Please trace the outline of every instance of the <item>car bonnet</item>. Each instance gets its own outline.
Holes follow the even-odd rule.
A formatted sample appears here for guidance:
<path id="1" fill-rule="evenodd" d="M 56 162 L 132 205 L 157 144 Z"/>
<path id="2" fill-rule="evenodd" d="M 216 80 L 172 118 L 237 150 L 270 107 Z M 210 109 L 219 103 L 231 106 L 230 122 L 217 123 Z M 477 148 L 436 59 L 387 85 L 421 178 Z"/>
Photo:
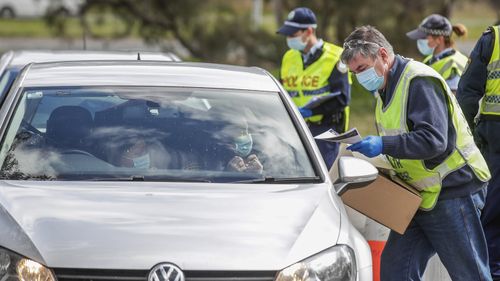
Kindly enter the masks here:
<path id="1" fill-rule="evenodd" d="M 147 269 L 160 262 L 172 262 L 184 269 L 207 270 L 278 270 L 335 244 L 339 236 L 340 212 L 329 196 L 329 184 L 276 185 L 134 182 L 62 182 L 0 181 L 0 204 L 22 229 L 43 260 L 38 261 L 55 268 Z M 0 235 L 0 245 L 37 260 L 36 255 L 32 256 L 8 235 Z M 9 233 L 5 228 L 0 234 Z"/>

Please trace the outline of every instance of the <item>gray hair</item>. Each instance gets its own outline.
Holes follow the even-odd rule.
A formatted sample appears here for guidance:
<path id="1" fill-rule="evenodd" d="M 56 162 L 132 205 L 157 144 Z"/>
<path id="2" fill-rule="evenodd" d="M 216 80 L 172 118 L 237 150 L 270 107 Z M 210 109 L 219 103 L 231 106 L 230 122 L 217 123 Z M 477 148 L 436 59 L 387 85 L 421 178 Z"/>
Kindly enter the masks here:
<path id="1" fill-rule="evenodd" d="M 356 28 L 345 40 L 343 46 L 344 49 L 341 55 L 341 59 L 343 63 L 348 64 L 357 54 L 361 54 L 364 57 L 370 57 L 374 59 L 376 58 L 379 50 L 382 47 L 386 49 L 390 57 L 394 56 L 393 46 L 389 43 L 382 33 L 372 26 L 367 25 Z"/>

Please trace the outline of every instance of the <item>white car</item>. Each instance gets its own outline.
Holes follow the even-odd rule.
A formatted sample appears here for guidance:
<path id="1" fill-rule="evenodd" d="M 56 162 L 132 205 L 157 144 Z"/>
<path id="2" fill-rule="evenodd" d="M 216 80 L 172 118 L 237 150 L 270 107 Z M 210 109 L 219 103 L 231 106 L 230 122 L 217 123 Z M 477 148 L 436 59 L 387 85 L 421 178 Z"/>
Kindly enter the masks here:
<path id="1" fill-rule="evenodd" d="M 371 251 L 364 238 L 350 223 L 337 192 L 345 185 L 365 186 L 377 177 L 377 170 L 362 159 L 340 158 L 340 182 L 333 183 L 305 123 L 289 96 L 272 76 L 262 69 L 198 63 L 135 61 L 121 61 L 32 63 L 21 71 L 0 109 L 0 166 L 0 280 L 89 281 L 93 280 L 192 281 L 206 280 L 243 281 L 372 281 Z"/>
<path id="2" fill-rule="evenodd" d="M 168 61 L 176 62 L 181 61 L 177 55 L 167 52 L 143 52 L 121 51 L 86 51 L 64 50 L 17 50 L 15 51 L 9 51 L 3 54 L 0 59 L 0 107 L 3 102 L 7 93 L 10 89 L 14 80 L 15 80 L 22 68 L 28 64 L 33 63 L 67 61 L 111 60 L 121 60 Z"/>
<path id="3" fill-rule="evenodd" d="M 16 18 L 14 17 L 24 18 L 43 17 L 46 13 L 51 12 L 61 13 L 65 15 L 71 15 L 73 16 L 78 14 L 80 5 L 83 3 L 83 0 L 0 0 L 0 17 L 5 18 Z"/>

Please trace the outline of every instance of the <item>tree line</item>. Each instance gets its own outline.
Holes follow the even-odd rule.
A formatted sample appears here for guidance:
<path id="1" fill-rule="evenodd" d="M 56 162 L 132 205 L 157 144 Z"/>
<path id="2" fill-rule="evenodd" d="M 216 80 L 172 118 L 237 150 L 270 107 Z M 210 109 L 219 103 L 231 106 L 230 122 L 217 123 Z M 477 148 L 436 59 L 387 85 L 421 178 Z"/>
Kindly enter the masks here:
<path id="1" fill-rule="evenodd" d="M 87 0 L 81 7 L 80 15 L 81 23 L 88 36 L 98 38 L 106 18 L 114 17 L 113 24 L 118 25 L 113 33 L 104 35 L 113 38 L 127 37 L 134 28 L 138 31 L 138 35 L 148 42 L 163 45 L 168 49 L 166 42 L 174 40 L 188 52 L 190 59 L 210 62 L 258 65 L 264 67 L 275 68 L 279 63 L 281 56 L 287 48 L 284 38 L 275 34 L 276 28 L 280 26 L 286 18 L 289 11 L 298 6 L 306 6 L 315 11 L 318 19 L 318 36 L 328 41 L 338 44 L 357 26 L 368 24 L 375 26 L 384 33 L 395 46 L 396 52 L 404 54 L 415 50 L 414 43 L 406 38 L 405 33 L 416 27 L 425 16 L 432 13 L 437 13 L 450 17 L 454 7 L 467 0 L 292 0 L 143 0 Z M 60 33 L 64 33 L 64 23 L 49 15 L 46 21 Z M 471 0 L 475 2 L 489 1 L 493 8 L 500 14 L 500 0 Z M 255 17 L 257 1 L 260 6 L 261 20 L 257 24 Z"/>

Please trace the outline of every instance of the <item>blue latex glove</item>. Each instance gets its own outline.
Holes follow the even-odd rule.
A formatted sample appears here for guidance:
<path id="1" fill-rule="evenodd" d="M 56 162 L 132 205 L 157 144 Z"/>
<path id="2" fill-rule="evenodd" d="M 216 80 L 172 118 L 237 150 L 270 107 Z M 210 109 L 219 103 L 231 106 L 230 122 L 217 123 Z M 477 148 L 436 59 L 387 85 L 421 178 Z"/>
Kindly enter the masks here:
<path id="1" fill-rule="evenodd" d="M 348 150 L 360 152 L 366 156 L 371 158 L 376 156 L 382 153 L 383 144 L 382 139 L 381 137 L 377 136 L 368 136 L 362 140 L 346 148 L 348 149 Z"/>
<path id="2" fill-rule="evenodd" d="M 299 107 L 299 111 L 304 118 L 311 117 L 312 115 L 312 110 L 307 108 Z"/>

